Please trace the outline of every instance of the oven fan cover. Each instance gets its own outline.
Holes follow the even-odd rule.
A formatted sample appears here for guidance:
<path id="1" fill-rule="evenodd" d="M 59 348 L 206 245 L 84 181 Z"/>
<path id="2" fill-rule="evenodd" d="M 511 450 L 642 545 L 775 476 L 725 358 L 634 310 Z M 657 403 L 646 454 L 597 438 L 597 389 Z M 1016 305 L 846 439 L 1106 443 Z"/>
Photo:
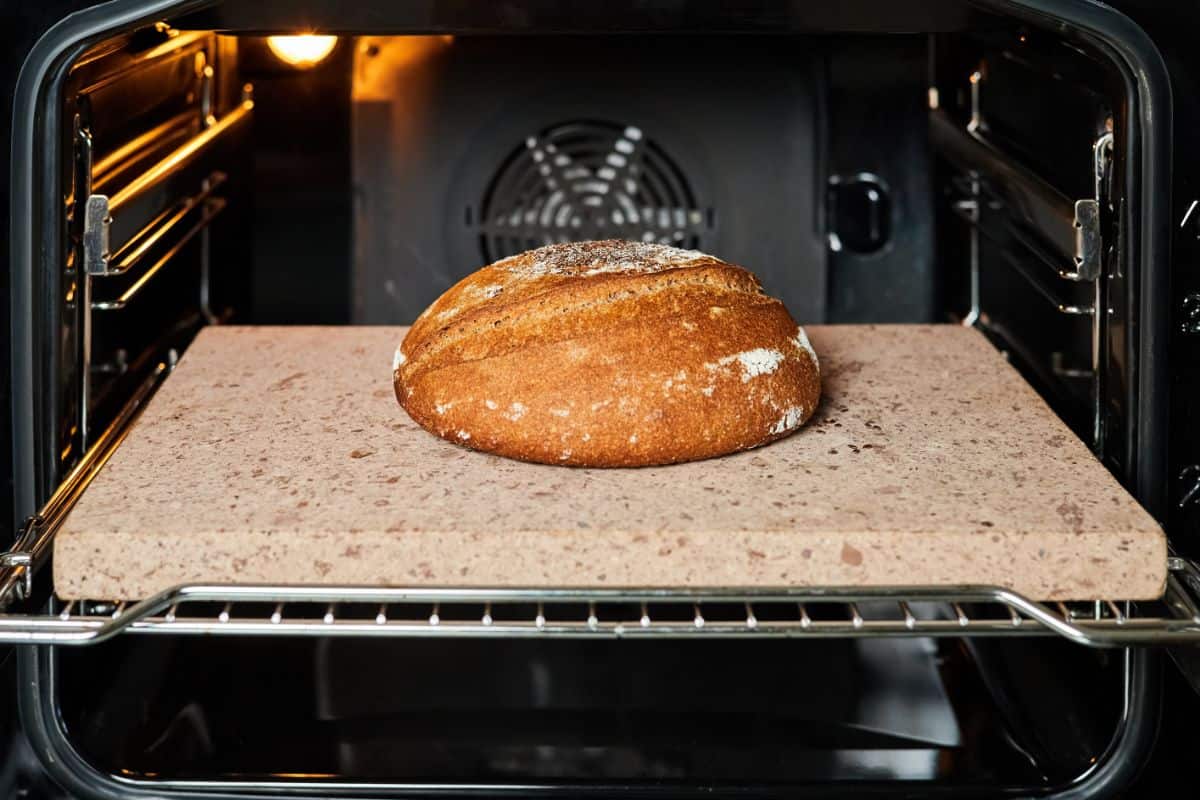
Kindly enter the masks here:
<path id="1" fill-rule="evenodd" d="M 614 238 L 654 242 L 692 249 L 703 249 L 706 220 L 688 178 L 673 159 L 638 127 L 602 121 L 570 121 L 554 125 L 526 138 L 506 159 L 487 186 L 480 208 L 480 243 L 485 264 L 549 243 Z"/>

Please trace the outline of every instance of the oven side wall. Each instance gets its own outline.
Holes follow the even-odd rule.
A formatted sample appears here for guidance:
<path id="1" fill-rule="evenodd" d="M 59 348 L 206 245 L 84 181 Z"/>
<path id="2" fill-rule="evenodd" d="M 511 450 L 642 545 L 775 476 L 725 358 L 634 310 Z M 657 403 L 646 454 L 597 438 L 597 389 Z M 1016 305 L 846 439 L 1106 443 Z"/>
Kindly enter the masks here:
<path id="1" fill-rule="evenodd" d="M 8 156 L 14 144 L 13 134 L 19 125 L 15 108 L 16 88 L 23 61 L 41 35 L 55 23 L 67 15 L 90 4 L 84 0 L 32 4 L 11 4 L 5 10 L 5 23 L 0 29 L 0 116 L 5 122 L 0 128 L 0 151 L 6 155 L 0 162 L 0 186 L 11 186 L 12 162 Z M 14 309 L 17 305 L 12 293 L 11 259 L 5 254 L 0 271 L 0 297 L 11 298 L 13 302 L 0 305 L 0 413 L 5 421 L 14 420 L 12 356 Z M 13 447 L 14 424 L 0 425 L 0 451 L 6 455 L 0 462 L 0 536 L 12 538 L 20 520 L 17 515 L 15 472 L 17 461 Z M 10 192 L 0 196 L 0 240 L 11 241 L 10 231 L 22 224 L 11 220 Z"/>
<path id="2" fill-rule="evenodd" d="M 86 47 L 110 35 L 161 19 L 167 13 L 185 13 L 208 5 L 204 0 L 109 3 L 68 14 L 43 33 L 30 48 L 19 71 L 13 92 L 8 201 L 9 244 L 7 325 L 9 362 L 12 508 L 7 516 L 16 524 L 34 514 L 54 490 L 58 479 L 54 455 L 56 363 L 57 265 L 62 261 L 59 208 L 52 195 L 62 168 L 57 149 L 44 144 L 54 140 L 61 125 L 56 97 L 65 79 L 69 66 Z M 59 14 L 84 6 L 80 3 L 58 8 Z"/>

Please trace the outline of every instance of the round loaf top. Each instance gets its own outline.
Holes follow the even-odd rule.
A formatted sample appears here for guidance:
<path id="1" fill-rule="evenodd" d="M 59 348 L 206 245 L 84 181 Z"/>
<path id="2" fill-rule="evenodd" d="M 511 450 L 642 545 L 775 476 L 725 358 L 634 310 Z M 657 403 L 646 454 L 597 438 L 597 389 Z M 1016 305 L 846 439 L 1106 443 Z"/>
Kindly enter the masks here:
<path id="1" fill-rule="evenodd" d="M 586 466 L 634 466 L 670 463 L 719 455 L 763 444 L 792 432 L 813 414 L 820 394 L 819 365 L 806 336 L 779 301 L 766 295 L 756 277 L 745 269 L 700 252 L 647 243 L 613 240 L 550 245 L 498 261 L 462 279 L 421 314 L 396 352 L 393 381 L 398 400 L 418 424 L 437 435 L 472 448 L 529 461 Z"/>
<path id="2" fill-rule="evenodd" d="M 549 245 L 500 260 L 491 266 L 524 278 L 533 278 L 549 275 L 586 276 L 609 273 L 644 273 L 705 263 L 725 264 L 719 258 L 694 250 L 687 250 L 660 244 L 615 239 L 610 240 L 575 242 Z"/>

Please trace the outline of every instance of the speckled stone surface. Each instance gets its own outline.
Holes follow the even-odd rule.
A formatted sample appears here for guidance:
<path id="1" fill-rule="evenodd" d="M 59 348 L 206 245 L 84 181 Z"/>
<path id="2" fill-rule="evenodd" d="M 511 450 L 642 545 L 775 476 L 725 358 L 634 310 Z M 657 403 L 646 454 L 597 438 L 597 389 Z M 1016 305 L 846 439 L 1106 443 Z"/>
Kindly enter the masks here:
<path id="1" fill-rule="evenodd" d="M 1007 586 L 1036 599 L 1143 599 L 1160 595 L 1165 581 L 1165 540 L 1159 528 L 978 332 L 954 326 L 813 326 L 807 330 L 821 360 L 825 398 L 812 421 L 792 436 L 761 448 L 718 459 L 656 468 L 601 470 L 527 464 L 470 451 L 425 433 L 410 420 L 393 397 L 390 367 L 404 328 L 210 328 L 201 333 L 127 439 L 82 499 L 55 541 L 56 590 L 65 598 L 135 599 L 184 582 L 261 582 L 402 585 L 736 586 L 988 584 Z"/>

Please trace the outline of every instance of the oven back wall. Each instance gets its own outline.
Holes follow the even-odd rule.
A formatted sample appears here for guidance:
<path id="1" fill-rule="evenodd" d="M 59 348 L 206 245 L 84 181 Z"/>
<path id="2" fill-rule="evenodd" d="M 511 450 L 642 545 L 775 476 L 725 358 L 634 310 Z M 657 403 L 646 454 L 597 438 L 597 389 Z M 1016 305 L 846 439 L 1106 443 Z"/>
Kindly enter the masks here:
<path id="1" fill-rule="evenodd" d="M 252 269 L 248 270 L 251 292 L 249 307 L 230 299 L 237 311 L 237 321 L 261 324 L 345 324 L 349 321 L 351 232 L 350 133 L 350 80 L 354 39 L 341 38 L 328 58 L 308 69 L 286 65 L 271 53 L 263 37 L 242 37 L 239 42 L 242 78 L 255 87 L 253 170 Z"/>
<path id="2" fill-rule="evenodd" d="M 451 284 L 489 261 L 551 241 L 603 238 L 648 239 L 716 253 L 752 268 L 801 320 L 825 319 L 827 276 L 822 216 L 825 179 L 819 130 L 824 58 L 818 40 L 770 37 L 616 37 L 581 38 L 371 37 L 358 40 L 353 79 L 353 149 L 355 198 L 354 321 L 370 323 L 408 323 Z"/>

